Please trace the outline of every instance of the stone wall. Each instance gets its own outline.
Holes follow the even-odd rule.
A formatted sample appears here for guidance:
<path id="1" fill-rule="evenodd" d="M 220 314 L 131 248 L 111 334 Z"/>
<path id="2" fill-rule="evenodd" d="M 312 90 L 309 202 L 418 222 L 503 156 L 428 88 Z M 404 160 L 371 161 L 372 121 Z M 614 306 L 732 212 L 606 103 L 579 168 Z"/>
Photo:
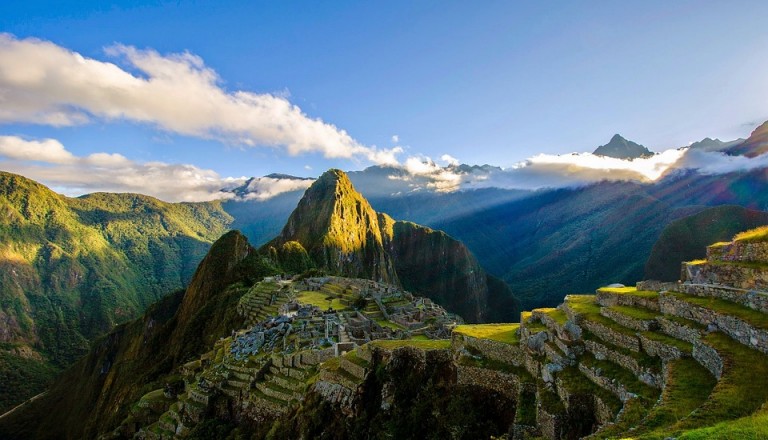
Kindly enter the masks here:
<path id="1" fill-rule="evenodd" d="M 745 306 L 768 314 L 768 292 L 759 291 L 707 284 L 701 284 L 683 283 L 679 285 L 677 290 L 681 292 L 702 297 L 714 297 L 738 303 Z"/>
<path id="2" fill-rule="evenodd" d="M 757 329 L 744 321 L 731 315 L 723 314 L 711 309 L 698 306 L 679 299 L 669 293 L 662 293 L 660 301 L 663 312 L 698 322 L 705 325 L 715 324 L 720 331 L 722 331 L 737 341 L 749 347 L 760 351 L 764 353 L 768 353 L 768 331 L 761 329 Z"/>
<path id="3" fill-rule="evenodd" d="M 722 263 L 718 264 L 700 264 L 692 265 L 689 263 L 683 263 L 682 276 L 684 282 L 689 282 L 692 284 L 710 284 L 734 287 L 739 289 L 756 290 L 768 290 L 768 267 L 752 266 Z"/>
<path id="4" fill-rule="evenodd" d="M 477 386 L 498 392 L 515 400 L 520 389 L 520 381 L 519 377 L 513 374 L 485 368 L 481 368 L 459 364 L 456 366 L 457 376 L 457 385 Z"/>
<path id="5" fill-rule="evenodd" d="M 523 353 L 520 345 L 512 344 L 485 339 L 480 339 L 460 334 L 453 333 L 452 338 L 452 347 L 454 351 L 459 351 L 463 348 L 467 347 L 475 350 L 480 353 L 485 357 L 514 366 L 520 366 L 524 364 Z"/>
<path id="6" fill-rule="evenodd" d="M 717 261 L 762 262 L 768 262 L 768 242 L 744 243 L 746 242 L 734 242 L 728 244 L 707 246 L 707 260 L 712 261 Z"/>

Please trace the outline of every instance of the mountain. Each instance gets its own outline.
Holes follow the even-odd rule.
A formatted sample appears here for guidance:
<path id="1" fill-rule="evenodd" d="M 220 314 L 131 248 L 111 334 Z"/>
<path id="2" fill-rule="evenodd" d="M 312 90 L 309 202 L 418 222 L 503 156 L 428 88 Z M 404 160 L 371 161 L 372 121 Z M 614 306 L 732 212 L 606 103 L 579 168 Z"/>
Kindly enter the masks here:
<path id="1" fill-rule="evenodd" d="M 385 214 L 377 213 L 360 193 L 356 191 L 347 175 L 339 170 L 329 170 L 316 180 L 307 190 L 278 237 L 263 247 L 262 251 L 273 249 L 272 254 L 279 255 L 290 244 L 305 251 L 316 267 L 344 276 L 367 278 L 403 286 L 409 290 L 437 301 L 446 308 L 470 321 L 497 321 L 507 319 L 517 311 L 516 300 L 504 283 L 488 275 L 480 266 L 473 255 L 463 244 L 444 233 L 409 222 L 397 221 Z"/>
<path id="2" fill-rule="evenodd" d="M 695 142 L 688 146 L 691 149 L 705 151 L 723 151 L 733 146 L 743 143 L 746 140 L 741 138 L 736 140 L 730 141 L 722 141 L 719 139 L 714 139 L 707 137 L 700 141 Z"/>
<path id="3" fill-rule="evenodd" d="M 676 220 L 667 225 L 654 245 L 645 266 L 645 278 L 664 281 L 676 281 L 681 278 L 679 268 L 682 262 L 702 259 L 706 257 L 706 247 L 712 243 L 727 241 L 739 232 L 768 224 L 768 212 L 752 210 L 738 206 L 721 206 L 706 209 L 696 214 Z"/>
<path id="4" fill-rule="evenodd" d="M 41 391 L 56 370 L 69 365 L 85 353 L 91 340 L 121 323 L 140 315 L 148 306 L 170 292 L 182 287 L 189 281 L 197 263 L 204 256 L 213 240 L 225 232 L 232 219 L 222 208 L 220 202 L 169 204 L 143 195 L 98 193 L 78 198 L 64 197 L 29 179 L 8 173 L 0 173 L 0 377 L 4 377 L 0 403 L 0 412 Z"/>
<path id="5" fill-rule="evenodd" d="M 261 277 L 271 272 L 255 270 L 254 260 L 260 258 L 241 233 L 232 230 L 217 240 L 198 267 L 187 289 L 168 295 L 150 307 L 143 317 L 120 325 L 94 343 L 89 353 L 68 369 L 44 395 L 19 411 L 0 419 L 0 437 L 52 439 L 67 438 L 93 438 L 120 423 L 131 412 L 130 404 L 147 392 L 174 380 L 167 375 L 180 365 L 199 355 L 221 337 L 244 325 L 243 319 L 236 311 L 238 301 L 252 283 L 251 277 Z"/>
<path id="6" fill-rule="evenodd" d="M 627 140 L 618 134 L 615 134 L 607 144 L 598 147 L 593 153 L 594 155 L 606 156 L 621 159 L 633 159 L 653 156 L 653 153 L 645 147 L 634 142 Z"/>
<path id="7" fill-rule="evenodd" d="M 749 157 L 755 157 L 768 152 L 768 120 L 755 129 L 745 141 L 739 144 L 733 146 L 725 150 L 727 154 L 734 155 L 743 155 Z"/>
<path id="8" fill-rule="evenodd" d="M 486 270 L 507 282 L 526 307 L 555 306 L 566 294 L 594 290 L 597 286 L 615 283 L 630 284 L 643 278 L 647 259 L 666 225 L 673 221 L 718 205 L 738 205 L 756 210 L 768 210 L 768 175 L 764 168 L 751 171 L 717 175 L 702 175 L 692 172 L 672 174 L 653 184 L 626 182 L 603 182 L 583 187 L 536 192 L 526 197 L 445 221 L 436 221 L 429 226 L 445 231 L 465 243 Z"/>

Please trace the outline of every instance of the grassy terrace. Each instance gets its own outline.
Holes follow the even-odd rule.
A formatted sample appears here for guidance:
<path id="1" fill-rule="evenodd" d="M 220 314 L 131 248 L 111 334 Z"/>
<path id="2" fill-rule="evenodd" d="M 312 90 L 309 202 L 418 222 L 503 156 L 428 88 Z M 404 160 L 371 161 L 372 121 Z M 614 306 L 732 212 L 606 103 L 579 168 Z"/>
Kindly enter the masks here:
<path id="1" fill-rule="evenodd" d="M 343 310 L 347 308 L 340 300 L 340 299 L 333 295 L 329 296 L 328 292 L 320 291 L 301 291 L 297 297 L 297 301 L 304 304 L 308 304 L 316 306 L 323 310 L 327 310 L 330 305 L 335 310 Z"/>
<path id="2" fill-rule="evenodd" d="M 696 409 L 705 403 L 716 383 L 716 379 L 702 366 L 692 358 L 684 358 L 671 362 L 668 366 L 669 373 L 666 386 L 662 394 L 661 403 L 653 408 L 636 432 L 648 433 L 642 437 L 656 437 L 665 438 L 664 429 L 676 423 L 687 416 Z"/>
<path id="3" fill-rule="evenodd" d="M 709 397 L 697 411 L 673 426 L 667 434 L 679 433 L 684 430 L 710 426 L 723 421 L 733 420 L 750 415 L 762 407 L 768 399 L 768 357 L 739 343 L 735 343 L 730 337 L 718 332 L 710 334 L 703 338 L 704 342 L 714 347 L 724 360 L 724 370 L 721 378 L 714 387 Z"/>
<path id="4" fill-rule="evenodd" d="M 489 324 L 467 325 L 460 325 L 454 328 L 453 332 L 470 337 L 481 339 L 486 339 L 511 344 L 519 344 L 520 339 L 518 332 L 520 324 L 515 323 L 511 324 Z"/>
<path id="5" fill-rule="evenodd" d="M 674 347 L 678 349 L 682 352 L 688 354 L 692 354 L 693 345 L 687 342 L 667 335 L 659 332 L 653 331 L 648 331 L 644 332 L 640 332 L 641 335 L 651 340 Z"/>
<path id="6" fill-rule="evenodd" d="M 601 344 L 610 350 L 632 358 L 637 362 L 639 366 L 650 369 L 654 371 L 661 371 L 662 363 L 660 358 L 650 356 L 642 352 L 636 352 L 620 346 L 615 345 L 609 342 L 604 341 L 587 330 L 583 330 L 582 336 L 584 340 L 592 341 Z"/>
<path id="7" fill-rule="evenodd" d="M 639 307 L 619 306 L 612 306 L 607 308 L 608 309 L 634 319 L 647 321 L 649 320 L 653 320 L 660 315 L 660 313 L 647 309 Z"/>
<path id="8" fill-rule="evenodd" d="M 601 375 L 615 380 L 623 385 L 627 391 L 634 393 L 651 402 L 655 401 L 660 394 L 660 390 L 654 388 L 642 382 L 630 371 L 612 362 L 605 360 L 597 360 L 592 354 L 584 354 L 581 359 L 581 364 L 592 369 L 600 369 Z"/>
<path id="9" fill-rule="evenodd" d="M 383 318 L 379 318 L 374 321 L 383 327 L 389 328 L 393 330 L 402 330 L 405 328 L 399 324 L 386 320 L 388 319 Z"/>
<path id="10" fill-rule="evenodd" d="M 687 303 L 713 310 L 719 313 L 732 316 L 738 318 L 759 329 L 768 330 L 768 314 L 725 300 L 719 298 L 709 297 L 701 297 L 675 292 L 670 292 L 674 297 Z"/>
<path id="11" fill-rule="evenodd" d="M 768 226 L 763 226 L 742 232 L 734 236 L 734 241 L 739 242 L 763 242 L 768 241 Z"/>
<path id="12" fill-rule="evenodd" d="M 664 318 L 671 321 L 683 326 L 698 330 L 706 330 L 706 326 L 698 322 L 684 318 L 672 315 L 664 315 Z"/>
<path id="13" fill-rule="evenodd" d="M 654 291 L 640 291 L 635 287 L 603 287 L 598 289 L 598 292 L 610 293 L 615 294 L 623 294 L 640 297 L 649 298 L 658 298 L 659 293 Z"/>
<path id="14" fill-rule="evenodd" d="M 492 359 L 486 358 L 476 358 L 468 356 L 462 356 L 458 362 L 461 365 L 479 368 L 489 369 L 511 374 L 516 375 L 522 383 L 534 383 L 535 379 L 531 375 L 525 368 L 512 365 Z"/>
<path id="15" fill-rule="evenodd" d="M 450 349 L 450 340 L 447 339 L 443 340 L 415 340 L 411 339 L 409 340 L 376 340 L 369 343 L 372 346 L 390 350 L 396 349 L 402 347 L 411 347 L 424 350 L 435 350 Z"/>
<path id="16" fill-rule="evenodd" d="M 586 395 L 593 395 L 600 398 L 608 407 L 614 415 L 618 413 L 622 406 L 622 402 L 614 394 L 595 384 L 581 373 L 577 367 L 568 367 L 557 373 L 557 377 L 562 383 L 563 387 L 567 389 L 571 394 Z"/>
<path id="17" fill-rule="evenodd" d="M 555 308 L 540 308 L 538 309 L 534 309 L 533 312 L 538 312 L 546 315 L 553 319 L 557 323 L 560 325 L 564 325 L 568 318 L 566 314 L 562 310 Z"/>
<path id="18" fill-rule="evenodd" d="M 597 323 L 617 332 L 629 336 L 636 336 L 636 332 L 623 326 L 608 318 L 600 314 L 600 306 L 596 301 L 595 295 L 568 295 L 565 300 L 566 304 L 578 315 L 589 321 Z"/>
<path id="19" fill-rule="evenodd" d="M 364 359 L 360 358 L 355 350 L 350 350 L 352 351 L 347 352 L 344 356 L 347 360 L 363 368 L 368 368 L 369 366 L 369 362 Z"/>

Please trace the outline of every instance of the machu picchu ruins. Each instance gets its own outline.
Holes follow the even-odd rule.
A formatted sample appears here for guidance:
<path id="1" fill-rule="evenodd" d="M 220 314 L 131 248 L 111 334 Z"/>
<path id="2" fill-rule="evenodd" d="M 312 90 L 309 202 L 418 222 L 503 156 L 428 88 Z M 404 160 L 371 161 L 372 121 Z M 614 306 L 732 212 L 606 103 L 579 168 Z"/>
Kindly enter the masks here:
<path id="1" fill-rule="evenodd" d="M 468 325 L 429 300 L 417 297 L 397 287 L 368 280 L 331 277 L 297 279 L 270 277 L 253 286 L 241 299 L 237 311 L 247 318 L 248 327 L 219 340 L 210 352 L 182 367 L 179 391 L 155 390 L 138 401 L 134 414 L 115 432 L 137 430 L 136 438 L 155 439 L 184 438 L 196 424 L 213 414 L 223 411 L 236 419 L 268 424 L 301 411 L 308 398 L 329 406 L 342 421 L 359 414 L 371 392 L 378 393 L 376 411 L 387 412 L 397 405 L 398 364 L 414 361 L 421 371 L 437 364 L 448 373 L 449 389 L 485 391 L 501 410 L 495 420 L 505 424 L 501 437 L 510 439 L 629 438 L 671 438 L 695 429 L 727 430 L 765 416 L 763 405 L 768 399 L 768 300 L 768 241 L 738 240 L 709 246 L 706 260 L 683 263 L 679 283 L 643 281 L 632 287 L 613 285 L 601 288 L 591 295 L 568 295 L 560 306 L 521 313 L 520 323 Z M 374 372 L 380 379 L 378 389 L 372 385 Z"/>

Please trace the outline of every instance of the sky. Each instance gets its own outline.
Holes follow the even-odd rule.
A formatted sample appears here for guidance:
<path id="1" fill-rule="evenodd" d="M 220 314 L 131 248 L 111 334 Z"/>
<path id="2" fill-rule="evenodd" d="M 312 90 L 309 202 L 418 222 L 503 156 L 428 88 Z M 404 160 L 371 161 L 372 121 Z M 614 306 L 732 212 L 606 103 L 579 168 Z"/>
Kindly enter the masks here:
<path id="1" fill-rule="evenodd" d="M 186 1 L 102 2 L 74 1 L 45 2 L 29 1 L 0 3 L 0 169 L 22 173 L 69 194 L 103 190 L 146 192 L 168 200 L 201 200 L 214 198 L 223 184 L 243 182 L 240 178 L 278 173 L 315 177 L 330 166 L 353 171 L 377 164 L 396 165 L 417 173 L 456 162 L 516 168 L 522 163 L 558 163 L 557 155 L 592 151 L 618 133 L 659 153 L 707 137 L 729 140 L 745 136 L 768 117 L 768 33 L 762 20 L 768 13 L 767 2 L 646 1 L 458 2 L 441 1 L 335 2 Z"/>

